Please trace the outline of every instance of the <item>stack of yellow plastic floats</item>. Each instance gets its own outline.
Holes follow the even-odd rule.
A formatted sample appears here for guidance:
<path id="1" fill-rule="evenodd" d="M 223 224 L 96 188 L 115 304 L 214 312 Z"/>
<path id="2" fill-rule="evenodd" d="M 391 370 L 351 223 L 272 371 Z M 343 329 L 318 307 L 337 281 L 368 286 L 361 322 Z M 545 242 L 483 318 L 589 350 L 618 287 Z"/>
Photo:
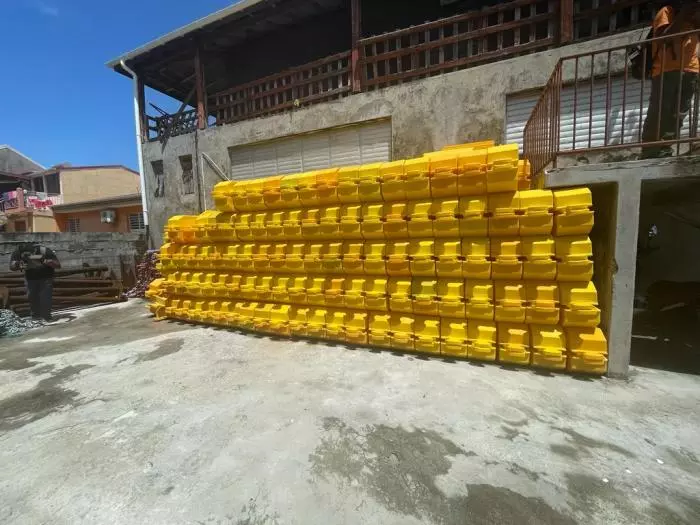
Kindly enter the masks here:
<path id="1" fill-rule="evenodd" d="M 593 225 L 592 196 L 587 188 L 558 191 L 529 190 L 529 164 L 518 159 L 518 146 L 481 143 L 451 147 L 418 158 L 219 184 L 213 190 L 216 209 L 196 216 L 175 216 L 168 221 L 160 261 L 164 279 L 155 281 L 147 295 L 152 301 L 151 308 L 156 316 L 291 335 L 311 337 L 433 354 L 581 372 L 604 373 L 607 367 L 607 342 L 598 326 L 601 318 L 593 282 L 592 247 L 588 235 Z"/>

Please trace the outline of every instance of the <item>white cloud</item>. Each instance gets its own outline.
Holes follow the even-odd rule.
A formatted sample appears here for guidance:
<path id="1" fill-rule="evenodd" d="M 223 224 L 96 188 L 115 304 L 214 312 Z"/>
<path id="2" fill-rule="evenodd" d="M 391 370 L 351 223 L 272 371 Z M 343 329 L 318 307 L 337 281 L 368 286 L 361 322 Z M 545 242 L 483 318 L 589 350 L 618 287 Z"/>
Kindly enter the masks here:
<path id="1" fill-rule="evenodd" d="M 52 6 L 47 4 L 43 2 L 38 2 L 37 7 L 40 13 L 46 16 L 55 17 L 59 17 L 59 11 L 58 7 Z"/>

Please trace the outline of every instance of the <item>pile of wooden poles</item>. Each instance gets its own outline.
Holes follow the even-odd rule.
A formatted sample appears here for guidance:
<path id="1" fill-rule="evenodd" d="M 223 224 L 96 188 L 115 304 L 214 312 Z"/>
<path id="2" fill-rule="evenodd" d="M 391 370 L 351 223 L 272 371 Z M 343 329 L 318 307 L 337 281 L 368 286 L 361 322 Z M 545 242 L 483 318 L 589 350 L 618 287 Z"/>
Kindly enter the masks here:
<path id="1" fill-rule="evenodd" d="M 53 287 L 53 309 L 57 310 L 74 307 L 119 302 L 125 300 L 123 293 L 121 281 L 115 279 L 107 266 L 88 266 L 79 268 L 56 269 Z M 19 315 L 27 315 L 30 310 L 25 287 L 24 278 L 20 272 L 0 273 L 0 308 L 3 307 L 3 295 L 7 296 L 7 303 L 5 307 L 14 311 Z"/>

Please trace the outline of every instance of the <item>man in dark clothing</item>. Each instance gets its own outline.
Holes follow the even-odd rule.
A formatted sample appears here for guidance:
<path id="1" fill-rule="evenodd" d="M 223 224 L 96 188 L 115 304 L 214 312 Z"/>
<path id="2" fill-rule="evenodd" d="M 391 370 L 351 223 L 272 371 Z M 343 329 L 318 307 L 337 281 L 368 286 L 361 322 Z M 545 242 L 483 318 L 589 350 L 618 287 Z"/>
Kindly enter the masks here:
<path id="1" fill-rule="evenodd" d="M 698 75 L 700 71 L 700 63 L 697 56 L 698 38 L 697 33 L 686 36 L 667 40 L 653 42 L 651 56 L 647 59 L 652 60 L 652 84 L 650 101 L 642 135 L 643 142 L 654 142 L 664 140 L 672 140 L 677 138 L 690 109 L 692 100 L 698 87 Z M 652 24 L 654 37 L 658 37 L 695 30 L 700 26 L 698 22 L 699 9 L 697 2 L 665 2 L 657 12 Z M 666 157 L 672 155 L 672 148 L 668 146 L 645 146 L 642 151 L 642 158 Z"/>
<path id="2" fill-rule="evenodd" d="M 33 243 L 26 243 L 21 245 L 11 254 L 10 271 L 16 271 L 21 270 L 25 272 L 26 286 L 32 317 L 36 319 L 51 320 L 53 281 L 55 269 L 60 268 L 60 263 L 55 253 L 49 248 Z"/>

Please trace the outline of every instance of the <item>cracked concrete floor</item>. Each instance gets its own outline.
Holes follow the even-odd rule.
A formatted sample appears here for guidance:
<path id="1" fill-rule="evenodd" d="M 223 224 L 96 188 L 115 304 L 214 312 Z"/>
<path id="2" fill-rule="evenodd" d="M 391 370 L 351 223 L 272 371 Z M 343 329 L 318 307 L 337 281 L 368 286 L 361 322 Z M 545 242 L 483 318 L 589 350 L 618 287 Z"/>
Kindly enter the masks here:
<path id="1" fill-rule="evenodd" d="M 166 322 L 153 322 L 139 301 L 84 311 L 70 321 L 0 342 L 0 524 L 342 524 L 692 524 L 700 522 L 700 377 L 635 368 L 629 381 L 587 380 L 412 356 L 256 336 Z"/>

